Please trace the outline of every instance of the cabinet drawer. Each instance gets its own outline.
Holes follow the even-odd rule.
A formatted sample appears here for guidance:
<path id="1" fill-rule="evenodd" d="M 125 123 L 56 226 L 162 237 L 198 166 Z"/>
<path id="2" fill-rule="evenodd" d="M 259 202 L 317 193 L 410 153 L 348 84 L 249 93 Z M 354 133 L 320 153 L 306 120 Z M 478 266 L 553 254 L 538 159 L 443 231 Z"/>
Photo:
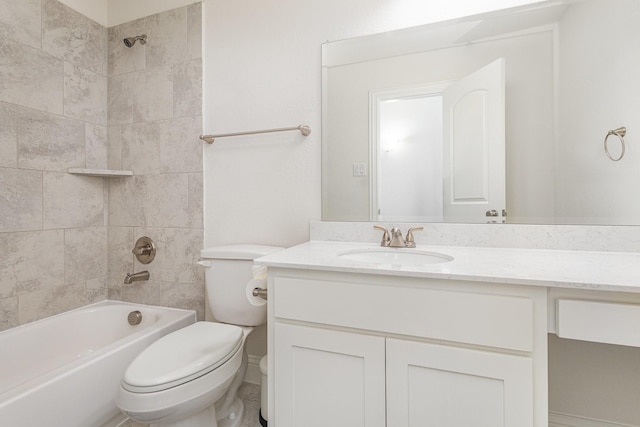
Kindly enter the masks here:
<path id="1" fill-rule="evenodd" d="M 640 347 L 640 305 L 597 301 L 562 299 L 557 299 L 556 323 L 557 335 L 562 338 L 622 345 Z"/>
<path id="2" fill-rule="evenodd" d="M 527 297 L 510 296 L 416 287 L 391 286 L 276 277 L 273 290 L 275 317 L 324 324 L 457 342 L 531 352 L 533 347 L 533 301 Z"/>

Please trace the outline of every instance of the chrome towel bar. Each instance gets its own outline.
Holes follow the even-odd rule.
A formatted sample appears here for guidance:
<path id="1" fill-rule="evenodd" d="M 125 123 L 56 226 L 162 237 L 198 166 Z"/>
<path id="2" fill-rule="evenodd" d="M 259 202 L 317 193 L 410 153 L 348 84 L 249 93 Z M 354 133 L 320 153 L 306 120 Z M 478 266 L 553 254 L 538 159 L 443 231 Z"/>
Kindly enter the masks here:
<path id="1" fill-rule="evenodd" d="M 263 130 L 250 131 L 230 133 L 213 135 L 201 135 L 199 138 L 207 143 L 212 144 L 216 138 L 237 136 L 257 134 L 278 132 L 289 131 L 293 131 L 295 130 L 300 131 L 303 136 L 307 136 L 310 135 L 311 131 L 310 127 L 307 125 L 298 125 L 300 126 L 292 127 L 271 129 Z"/>

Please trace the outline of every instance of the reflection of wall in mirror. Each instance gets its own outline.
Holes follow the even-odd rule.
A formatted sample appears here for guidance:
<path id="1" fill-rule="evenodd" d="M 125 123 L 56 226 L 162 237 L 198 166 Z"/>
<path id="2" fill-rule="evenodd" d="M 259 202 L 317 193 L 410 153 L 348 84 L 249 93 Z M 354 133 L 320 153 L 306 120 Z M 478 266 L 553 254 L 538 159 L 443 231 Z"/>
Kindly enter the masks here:
<path id="1" fill-rule="evenodd" d="M 457 80 L 500 57 L 504 57 L 506 62 L 506 119 L 507 207 L 510 221 L 518 222 L 518 218 L 539 219 L 533 222 L 553 222 L 554 202 L 554 168 L 555 146 L 554 142 L 553 39 L 552 31 L 548 31 L 427 52 L 340 66 L 329 67 L 326 72 L 328 87 L 326 117 L 328 128 L 323 138 L 329 144 L 324 144 L 323 163 L 323 220 L 369 220 L 368 181 L 351 177 L 353 162 L 368 162 L 368 91 L 402 87 L 451 80 Z"/>
<path id="2" fill-rule="evenodd" d="M 633 0 L 597 0 L 574 4 L 565 12 L 560 22 L 558 119 L 559 117 L 556 181 L 556 218 L 559 223 L 616 224 L 638 224 L 640 220 L 640 176 L 637 169 L 640 159 L 640 82 L 640 55 L 640 34 L 637 21 L 640 14 L 640 2 Z M 625 137 L 627 149 L 624 157 L 620 162 L 612 162 L 605 156 L 603 141 L 607 131 L 626 125 L 628 133 Z M 594 23 L 588 31 L 584 30 L 584 22 Z M 612 149 L 616 149 L 617 140 L 611 140 Z"/>
<path id="3" fill-rule="evenodd" d="M 378 214 L 377 220 L 409 222 L 442 221 L 443 202 L 442 197 L 442 96 L 420 96 L 386 101 L 382 103 L 379 113 L 380 141 L 378 156 L 379 169 L 378 174 L 380 184 L 377 190 Z"/>

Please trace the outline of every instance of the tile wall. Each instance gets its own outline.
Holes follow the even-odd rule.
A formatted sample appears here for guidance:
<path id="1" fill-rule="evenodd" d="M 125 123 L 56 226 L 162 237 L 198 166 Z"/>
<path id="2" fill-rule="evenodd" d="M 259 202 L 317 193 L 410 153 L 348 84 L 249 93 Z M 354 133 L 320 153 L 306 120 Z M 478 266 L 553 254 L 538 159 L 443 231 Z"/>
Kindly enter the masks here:
<path id="1" fill-rule="evenodd" d="M 201 3 L 197 3 L 108 28 L 108 110 L 109 166 L 114 169 L 133 170 L 133 178 L 109 179 L 108 184 L 108 250 L 109 254 L 108 279 L 108 298 L 113 299 L 198 310 L 199 319 L 204 317 L 204 289 L 203 270 L 195 265 L 203 245 L 202 170 L 202 143 L 198 138 L 202 131 Z M 158 247 L 156 259 L 149 265 L 139 264 L 130 253 L 136 239 L 148 235 Z M 151 276 L 149 281 L 123 285 L 125 273 L 148 270 Z M 122 43 L 123 38 L 146 34 L 148 42 L 128 48 Z"/>
<path id="2" fill-rule="evenodd" d="M 102 179 L 82 177 L 66 174 L 68 167 L 94 167 L 106 165 L 107 119 L 107 32 L 105 28 L 54 0 L 0 0 L 0 329 L 5 329 L 105 298 L 107 263 L 107 225 L 104 183 Z"/>
<path id="3" fill-rule="evenodd" d="M 200 134 L 201 114 L 200 3 L 114 27 L 109 30 L 55 0 L 0 0 L 0 331 L 89 303 L 108 298 L 197 309 L 201 317 L 204 309 L 203 277 L 193 264 L 202 245 L 202 171 Z M 130 252 L 136 237 L 147 234 L 158 243 L 158 258 L 148 267 L 152 280 L 126 286 L 121 284 L 126 272 L 139 271 Z M 133 169 L 135 177 L 111 180 L 67 174 L 69 167 Z M 121 34 L 134 35 L 147 32 L 150 43 L 127 49 L 121 41 Z"/>

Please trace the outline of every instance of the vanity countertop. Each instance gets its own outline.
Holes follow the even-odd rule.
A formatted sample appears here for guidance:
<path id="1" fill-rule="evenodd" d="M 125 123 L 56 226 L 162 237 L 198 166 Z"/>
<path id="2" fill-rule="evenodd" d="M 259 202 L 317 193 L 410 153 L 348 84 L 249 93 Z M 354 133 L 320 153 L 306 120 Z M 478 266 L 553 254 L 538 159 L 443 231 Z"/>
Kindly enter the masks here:
<path id="1" fill-rule="evenodd" d="M 380 249 L 379 245 L 368 243 L 321 241 L 311 241 L 256 259 L 256 264 L 272 267 L 319 270 L 354 273 L 429 278 L 451 279 L 568 288 L 640 293 L 640 253 L 634 253 L 501 248 L 417 245 L 416 250 L 439 253 L 453 257 L 452 261 L 433 264 L 400 266 L 388 264 L 374 264 L 348 260 L 337 255 L 345 251 L 356 250 Z"/>

